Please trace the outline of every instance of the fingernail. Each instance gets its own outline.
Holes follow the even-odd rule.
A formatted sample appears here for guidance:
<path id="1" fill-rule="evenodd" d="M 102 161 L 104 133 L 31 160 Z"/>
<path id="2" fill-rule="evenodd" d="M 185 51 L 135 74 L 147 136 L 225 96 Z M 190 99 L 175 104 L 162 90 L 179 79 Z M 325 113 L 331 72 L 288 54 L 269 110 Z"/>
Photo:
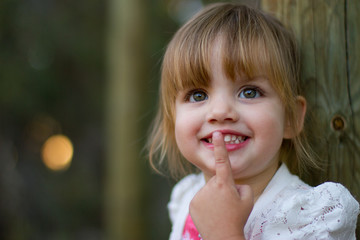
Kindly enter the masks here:
<path id="1" fill-rule="evenodd" d="M 214 140 L 214 138 L 218 139 L 221 138 L 221 133 L 219 132 L 214 132 L 212 137 Z"/>

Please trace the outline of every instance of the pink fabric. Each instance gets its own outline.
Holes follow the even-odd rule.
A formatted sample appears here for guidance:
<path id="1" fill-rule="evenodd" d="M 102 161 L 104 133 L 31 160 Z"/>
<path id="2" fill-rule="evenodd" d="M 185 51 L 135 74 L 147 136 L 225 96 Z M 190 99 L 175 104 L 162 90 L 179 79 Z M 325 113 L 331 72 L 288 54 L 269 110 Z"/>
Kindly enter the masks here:
<path id="1" fill-rule="evenodd" d="M 194 224 L 190 215 L 191 214 L 189 214 L 186 219 L 184 228 L 182 236 L 182 240 L 202 240 L 202 239 Z"/>

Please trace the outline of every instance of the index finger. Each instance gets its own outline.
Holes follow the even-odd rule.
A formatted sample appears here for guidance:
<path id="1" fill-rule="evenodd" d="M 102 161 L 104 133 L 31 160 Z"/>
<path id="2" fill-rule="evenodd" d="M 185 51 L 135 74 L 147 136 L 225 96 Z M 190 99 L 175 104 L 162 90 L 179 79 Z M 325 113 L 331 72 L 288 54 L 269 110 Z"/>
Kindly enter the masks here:
<path id="1" fill-rule="evenodd" d="M 216 179 L 219 181 L 229 181 L 234 184 L 234 179 L 233 181 L 231 166 L 228 154 L 223 137 L 222 133 L 218 132 L 214 132 L 212 137 L 212 141 L 214 146 L 215 168 L 216 174 Z"/>

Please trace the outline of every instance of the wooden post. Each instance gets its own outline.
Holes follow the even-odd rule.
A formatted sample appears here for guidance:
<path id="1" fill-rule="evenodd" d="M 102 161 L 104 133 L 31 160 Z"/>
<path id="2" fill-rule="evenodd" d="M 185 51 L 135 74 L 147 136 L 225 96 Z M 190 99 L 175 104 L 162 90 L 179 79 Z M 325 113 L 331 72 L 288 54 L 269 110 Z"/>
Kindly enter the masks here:
<path id="1" fill-rule="evenodd" d="M 140 153 L 143 147 L 141 140 L 146 136 L 139 125 L 146 96 L 145 92 L 146 82 L 144 74 L 145 59 L 144 55 L 144 39 L 146 39 L 145 14 L 145 2 L 141 0 L 109 0 L 109 6 L 107 60 L 108 73 L 106 94 L 107 98 L 106 121 L 107 132 L 106 137 L 106 150 L 107 156 L 105 174 L 105 223 L 106 239 L 135 240 L 146 239 L 144 228 L 144 215 L 142 204 L 144 188 L 143 165 Z"/>
<path id="2" fill-rule="evenodd" d="M 358 42 L 360 38 L 360 1 L 356 0 L 262 0 L 261 5 L 264 10 L 275 14 L 280 20 L 293 29 L 301 49 L 302 66 L 301 77 L 303 93 L 309 102 L 311 117 L 308 122 L 312 140 L 316 152 L 326 165 L 324 172 L 322 172 L 307 176 L 305 180 L 316 185 L 322 181 L 332 181 L 339 182 L 346 186 L 356 198 L 360 201 L 360 48 Z M 359 232 L 356 237 L 360 237 Z"/>

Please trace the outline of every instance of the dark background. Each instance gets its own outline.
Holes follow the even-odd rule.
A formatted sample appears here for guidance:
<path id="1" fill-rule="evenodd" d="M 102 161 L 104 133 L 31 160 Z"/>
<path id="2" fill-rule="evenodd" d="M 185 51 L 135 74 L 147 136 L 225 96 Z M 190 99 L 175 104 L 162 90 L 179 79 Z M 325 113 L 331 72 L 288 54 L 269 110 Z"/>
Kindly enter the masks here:
<path id="1" fill-rule="evenodd" d="M 0 239 L 105 239 L 107 234 L 104 218 L 104 200 L 106 153 L 105 124 L 107 72 L 107 57 L 108 1 L 98 0 L 87 1 L 83 0 L 1 0 L 0 5 Z M 143 41 L 148 55 L 144 57 L 148 63 L 145 81 L 151 82 L 153 89 L 157 90 L 160 62 L 164 47 L 181 22 L 172 6 L 184 1 L 167 1 L 154 0 L 145 2 L 150 35 Z M 143 215 L 147 228 L 138 230 L 146 232 L 150 239 L 166 239 L 170 231 L 170 225 L 166 210 L 166 205 L 172 181 L 154 174 L 150 169 L 145 158 L 143 166 L 149 190 L 145 193 Z M 49 137 L 59 134 L 66 135 L 71 141 L 74 148 L 74 154 L 70 165 L 67 169 L 56 171 L 48 169 L 42 160 L 41 153 L 42 146 Z M 155 111 L 153 108 L 146 117 L 150 119 Z M 186 7 L 178 11 L 187 12 Z M 156 102 L 156 94 L 152 100 Z M 147 128 L 147 122 L 143 128 Z"/>

